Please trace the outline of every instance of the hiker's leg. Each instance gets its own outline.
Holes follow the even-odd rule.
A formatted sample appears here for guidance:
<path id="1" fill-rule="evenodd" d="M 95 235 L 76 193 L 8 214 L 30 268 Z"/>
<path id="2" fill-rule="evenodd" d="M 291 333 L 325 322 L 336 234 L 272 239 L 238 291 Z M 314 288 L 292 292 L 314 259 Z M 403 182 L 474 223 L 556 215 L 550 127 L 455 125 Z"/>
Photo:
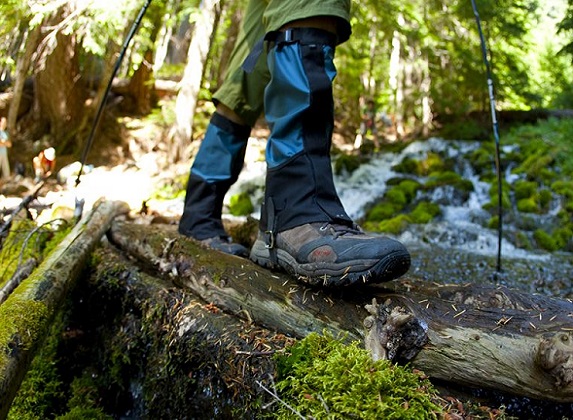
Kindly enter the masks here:
<path id="1" fill-rule="evenodd" d="M 186 194 L 184 210 L 179 225 L 179 233 L 198 239 L 208 246 L 230 254 L 245 256 L 249 253 L 244 246 L 232 243 L 224 228 L 221 217 L 224 196 L 230 187 L 237 179 L 242 168 L 247 141 L 252 127 L 262 112 L 263 106 L 263 91 L 269 77 L 265 61 L 261 59 L 252 73 L 246 73 L 240 67 L 252 48 L 265 35 L 261 19 L 267 2 L 260 0 L 251 0 L 229 64 L 227 77 L 214 96 L 214 101 L 217 105 L 216 111 L 212 118 L 190 171 Z"/>
<path id="2" fill-rule="evenodd" d="M 333 127 L 332 81 L 336 74 L 333 61 L 340 19 L 323 16 L 307 21 L 312 27 L 305 27 L 305 20 L 297 21 L 292 25 L 287 24 L 276 37 L 268 55 L 268 66 L 272 78 L 265 91 L 265 113 L 271 132 L 267 148 L 267 173 L 265 199 L 261 215 L 260 234 L 251 252 L 251 259 L 264 266 L 279 266 L 311 283 L 337 286 L 365 282 L 387 281 L 398 277 L 408 270 L 411 258 L 402 244 L 391 239 L 366 235 L 354 224 L 343 208 L 334 185 L 330 157 L 331 138 Z"/>

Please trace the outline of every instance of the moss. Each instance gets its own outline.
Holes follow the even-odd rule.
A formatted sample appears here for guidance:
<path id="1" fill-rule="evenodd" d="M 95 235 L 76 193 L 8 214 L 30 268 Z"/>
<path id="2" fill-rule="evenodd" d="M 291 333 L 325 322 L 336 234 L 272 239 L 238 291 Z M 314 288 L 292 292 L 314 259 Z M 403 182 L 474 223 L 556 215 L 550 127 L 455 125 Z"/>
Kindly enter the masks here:
<path id="1" fill-rule="evenodd" d="M 245 216 L 251 214 L 254 210 L 254 208 L 250 197 L 248 193 L 243 192 L 238 194 L 233 195 L 230 199 L 230 204 L 229 209 L 231 214 L 237 216 Z"/>
<path id="2" fill-rule="evenodd" d="M 405 157 L 399 164 L 392 166 L 392 170 L 396 172 L 408 174 L 418 175 L 418 176 L 422 175 L 421 166 L 420 161 L 409 157 Z"/>
<path id="3" fill-rule="evenodd" d="M 382 221 L 375 227 L 374 231 L 390 233 L 391 234 L 398 234 L 406 230 L 407 226 L 410 224 L 411 220 L 409 216 L 404 214 L 400 214 L 392 218 Z"/>
<path id="4" fill-rule="evenodd" d="M 531 197 L 527 198 L 521 199 L 517 201 L 517 210 L 521 212 L 528 213 L 537 213 L 538 211 L 538 206 L 536 201 L 534 197 Z"/>
<path id="5" fill-rule="evenodd" d="M 537 218 L 529 216 L 528 214 L 520 214 L 515 220 L 515 228 L 521 230 L 533 232 L 534 230 L 538 228 L 538 223 Z"/>
<path id="6" fill-rule="evenodd" d="M 367 212 L 365 220 L 368 222 L 377 222 L 392 218 L 402 211 L 416 196 L 417 190 L 422 187 L 419 182 L 411 180 L 397 180 L 386 192 L 382 200 Z"/>
<path id="7" fill-rule="evenodd" d="M 558 194 L 559 194 L 565 197 L 573 199 L 573 181 L 569 180 L 558 180 L 560 181 L 556 181 L 551 184 L 551 189 Z"/>
<path id="8" fill-rule="evenodd" d="M 445 170 L 449 170 L 453 166 L 451 162 L 444 160 L 438 153 L 429 152 L 425 158 L 421 160 L 410 158 L 405 158 L 398 164 L 393 166 L 392 169 L 397 172 L 420 176 L 426 176 L 433 172 L 440 172 Z"/>
<path id="9" fill-rule="evenodd" d="M 488 148 L 483 146 L 473 151 L 468 157 L 468 158 L 476 172 L 480 174 L 485 172 L 490 171 L 495 169 L 494 152 L 493 146 Z"/>
<path id="10" fill-rule="evenodd" d="M 386 360 L 373 361 L 368 352 L 360 347 L 357 342 L 346 344 L 329 336 L 323 336 L 313 333 L 292 347 L 287 355 L 278 357 L 277 365 L 278 375 L 276 386 L 281 399 L 306 418 L 324 419 L 339 418 L 401 418 L 436 419 L 443 410 L 431 400 L 437 394 L 431 383 L 421 375 L 413 372 L 407 368 L 399 367 Z M 293 419 L 293 411 L 281 404 L 275 414 L 278 419 Z"/>
<path id="11" fill-rule="evenodd" d="M 446 185 L 450 185 L 459 190 L 469 192 L 473 191 L 474 187 L 472 182 L 463 178 L 455 172 L 451 171 L 446 171 L 439 173 L 435 172 L 430 174 L 429 178 L 425 184 L 425 188 L 433 188 Z"/>
<path id="12" fill-rule="evenodd" d="M 426 157 L 421 163 L 422 169 L 422 173 L 425 175 L 429 174 L 433 172 L 441 172 L 448 169 L 448 164 L 438 153 L 429 152 Z"/>
<path id="13" fill-rule="evenodd" d="M 27 220 L 21 220 L 13 224 L 6 239 L 2 245 L 0 252 L 1 271 L 0 272 L 0 286 L 13 275 L 21 263 L 31 258 L 35 258 L 39 262 L 55 248 L 74 227 L 66 223 L 60 225 L 56 230 L 52 230 L 48 224 L 38 228 L 35 224 Z"/>
<path id="14" fill-rule="evenodd" d="M 417 181 L 411 180 L 402 180 L 398 185 L 399 189 L 404 192 L 408 202 L 411 202 L 416 196 L 417 191 L 421 188 L 421 183 Z"/>
<path id="15" fill-rule="evenodd" d="M 85 371 L 81 377 L 74 378 L 70 386 L 70 392 L 71 396 L 67 403 L 69 411 L 56 419 L 61 420 L 80 420 L 84 419 L 99 420 L 111 420 L 113 417 L 104 413 L 102 409 L 98 406 L 101 398 L 99 389 L 93 378 L 94 373 L 90 371 Z"/>
<path id="16" fill-rule="evenodd" d="M 413 223 L 424 224 L 429 222 L 441 213 L 439 205 L 429 202 L 423 202 L 419 203 L 416 207 L 410 214 L 410 218 Z"/>
<path id="17" fill-rule="evenodd" d="M 334 164 L 334 168 L 335 174 L 339 175 L 345 172 L 350 174 L 360 167 L 362 160 L 359 156 L 344 153 L 340 153 L 336 158 Z"/>
<path id="18" fill-rule="evenodd" d="M 549 209 L 549 204 L 551 203 L 553 196 L 550 190 L 546 189 L 541 189 L 538 193 L 537 197 L 539 206 L 541 211 L 546 213 Z"/>
<path id="19" fill-rule="evenodd" d="M 52 332 L 47 338 L 38 354 L 33 360 L 27 373 L 11 405 L 8 415 L 8 420 L 42 419 L 53 417 L 55 407 L 61 407 L 65 400 L 63 385 L 56 366 L 56 355 L 59 335 L 58 330 L 61 326 L 61 317 L 53 323 Z"/>
<path id="20" fill-rule="evenodd" d="M 366 222 L 378 222 L 392 217 L 397 214 L 401 209 L 391 202 L 386 201 L 382 201 L 377 204 L 367 213 L 366 218 Z"/>
<path id="21" fill-rule="evenodd" d="M 558 250 L 558 245 L 554 238 L 548 233 L 541 229 L 536 229 L 533 235 L 536 242 L 539 247 L 545 250 L 552 252 Z"/>
<path id="22" fill-rule="evenodd" d="M 536 181 L 552 179 L 554 176 L 547 168 L 551 166 L 554 162 L 554 156 L 545 153 L 543 149 L 528 156 L 513 172 L 516 174 L 525 174 L 528 180 Z"/>
<path id="23" fill-rule="evenodd" d="M 514 189 L 515 196 L 518 200 L 532 197 L 535 194 L 539 187 L 539 185 L 537 182 L 524 180 L 517 180 L 513 186 L 513 191 Z"/>
<path id="24" fill-rule="evenodd" d="M 65 383 L 67 374 L 66 369 L 74 365 L 74 356 L 69 355 L 65 360 L 61 350 L 65 348 L 62 332 L 66 325 L 66 309 L 56 316 L 46 339 L 37 355 L 33 360 L 8 413 L 8 420 L 32 420 L 50 418 L 72 420 L 79 419 L 110 420 L 114 417 L 105 414 L 100 406 L 102 402 L 98 387 L 99 375 L 90 369 L 84 370 L 81 376 L 73 379 L 71 384 Z"/>
<path id="25" fill-rule="evenodd" d="M 57 420 L 112 420 L 115 418 L 106 414 L 99 408 L 90 408 L 74 407 L 67 413 L 61 416 L 57 417 Z"/>
<path id="26" fill-rule="evenodd" d="M 0 307 L 0 380 L 5 379 L 1 377 L 9 361 L 8 355 L 12 346 L 15 338 L 18 340 L 18 347 L 25 350 L 31 349 L 37 336 L 40 332 L 44 323 L 49 316 L 49 310 L 43 303 L 31 300 L 21 299 L 18 295 L 22 286 L 19 287 Z"/>
<path id="27" fill-rule="evenodd" d="M 550 190 L 544 189 L 538 191 L 536 187 L 535 190 L 531 190 L 529 187 L 521 190 L 524 196 L 517 201 L 517 210 L 521 212 L 528 213 L 543 213 L 548 211 L 550 203 L 552 199 L 552 194 Z M 531 193 L 531 195 L 524 194 L 527 193 Z M 537 185 L 536 183 L 533 184 Z"/>
<path id="28" fill-rule="evenodd" d="M 573 223 L 570 223 L 565 226 L 557 228 L 553 233 L 554 238 L 558 249 L 566 249 L 573 237 Z"/>
<path id="29" fill-rule="evenodd" d="M 384 200 L 389 202 L 393 205 L 398 209 L 402 209 L 408 203 L 408 199 L 405 192 L 398 187 L 393 187 L 386 192 L 384 196 Z"/>
<path id="30" fill-rule="evenodd" d="M 0 286 L 13 275 L 17 268 L 19 261 L 25 261 L 31 257 L 38 258 L 46 238 L 41 233 L 45 230 L 38 231 L 37 235 L 34 239 L 31 234 L 36 227 L 31 221 L 25 220 L 21 220 L 14 222 L 6 238 L 3 242 L 0 252 L 1 271 L 0 280 Z"/>
<path id="31" fill-rule="evenodd" d="M 44 248 L 42 252 L 44 258 L 52 252 L 57 246 L 70 232 L 74 227 L 70 224 L 64 224 L 61 228 L 54 232 L 50 238 L 46 243 Z"/>
<path id="32" fill-rule="evenodd" d="M 524 232 L 518 231 L 515 236 L 515 245 L 520 248 L 528 250 L 534 249 L 533 248 L 531 241 L 528 236 Z"/>
<path id="33" fill-rule="evenodd" d="M 491 201 L 483 206 L 484 209 L 497 209 L 498 205 L 498 183 L 497 178 L 492 179 L 490 187 L 489 194 Z M 509 209 L 512 207 L 511 202 L 509 191 L 510 191 L 510 187 L 506 180 L 502 180 L 502 195 L 501 200 L 503 209 Z"/>

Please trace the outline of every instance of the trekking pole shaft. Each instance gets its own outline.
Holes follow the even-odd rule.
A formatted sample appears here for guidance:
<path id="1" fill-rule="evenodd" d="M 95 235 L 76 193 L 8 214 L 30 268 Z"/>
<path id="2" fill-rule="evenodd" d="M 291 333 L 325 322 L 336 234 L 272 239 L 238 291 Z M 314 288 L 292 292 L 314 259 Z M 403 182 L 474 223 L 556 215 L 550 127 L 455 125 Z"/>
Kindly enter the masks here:
<path id="1" fill-rule="evenodd" d="M 118 58 L 116 61 L 114 68 L 109 80 L 104 94 L 98 108 L 86 145 L 83 150 L 80 163 L 81 165 L 75 183 L 76 187 L 80 182 L 80 180 L 87 157 L 93 143 L 95 133 L 99 124 L 103 110 L 110 92 L 113 81 L 120 67 L 128 47 L 140 24 L 146 11 L 151 3 L 151 0 L 146 0 L 146 2 L 141 9 L 132 26 L 125 40 Z"/>
<path id="2" fill-rule="evenodd" d="M 473 10 L 477 25 L 480 41 L 482 56 L 486 69 L 487 80 L 493 130 L 495 145 L 495 163 L 497 175 L 498 197 L 498 242 L 497 265 L 497 271 L 501 272 L 501 254 L 503 225 L 502 194 L 502 181 L 500 155 L 500 145 L 498 127 L 498 123 L 496 111 L 496 103 L 494 93 L 494 87 L 492 73 L 489 61 L 487 55 L 487 51 L 485 39 L 481 25 L 479 14 L 475 0 L 471 0 Z"/>

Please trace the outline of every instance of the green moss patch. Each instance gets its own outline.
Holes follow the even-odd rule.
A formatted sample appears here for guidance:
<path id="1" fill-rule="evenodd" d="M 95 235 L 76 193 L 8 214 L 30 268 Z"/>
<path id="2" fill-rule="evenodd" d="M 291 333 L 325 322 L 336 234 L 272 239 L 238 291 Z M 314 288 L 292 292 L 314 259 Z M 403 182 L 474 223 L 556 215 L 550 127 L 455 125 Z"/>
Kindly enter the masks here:
<path id="1" fill-rule="evenodd" d="M 30 300 L 21 299 L 17 296 L 13 296 L 0 306 L 0 376 L 2 375 L 9 361 L 9 355 L 12 347 L 16 344 L 22 349 L 29 350 L 32 346 L 36 337 L 40 332 L 43 325 L 49 315 L 48 309 L 43 303 Z"/>
<path id="2" fill-rule="evenodd" d="M 410 214 L 411 221 L 414 223 L 423 224 L 427 223 L 434 219 L 437 216 L 441 214 L 441 210 L 438 204 L 424 201 L 419 203 L 416 207 Z"/>
<path id="3" fill-rule="evenodd" d="M 443 410 L 431 400 L 437 395 L 428 379 L 406 368 L 397 366 L 386 360 L 373 361 L 368 352 L 359 346 L 357 342 L 347 344 L 328 336 L 322 336 L 313 333 L 292 347 L 288 355 L 278 357 L 278 380 L 276 384 L 281 399 L 292 408 L 281 404 L 276 413 L 276 419 L 295 419 L 295 412 L 306 418 L 324 419 L 339 418 L 386 419 L 437 419 Z"/>
<path id="4" fill-rule="evenodd" d="M 229 210 L 232 215 L 237 216 L 245 216 L 251 214 L 254 210 L 254 209 L 249 193 L 244 192 L 231 196 L 230 201 Z"/>
<path id="5" fill-rule="evenodd" d="M 458 174 L 452 171 L 447 171 L 443 172 L 435 173 L 430 174 L 429 178 L 425 184 L 426 189 L 439 187 L 440 186 L 450 185 L 451 186 L 462 191 L 469 192 L 473 191 L 473 185 L 471 181 L 463 178 Z"/>

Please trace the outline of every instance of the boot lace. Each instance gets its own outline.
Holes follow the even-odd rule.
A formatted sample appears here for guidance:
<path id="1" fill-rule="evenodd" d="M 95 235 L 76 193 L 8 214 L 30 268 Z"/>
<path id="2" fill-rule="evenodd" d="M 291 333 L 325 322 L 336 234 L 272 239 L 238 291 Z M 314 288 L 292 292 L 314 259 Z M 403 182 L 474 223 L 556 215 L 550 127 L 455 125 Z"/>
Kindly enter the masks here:
<path id="1" fill-rule="evenodd" d="M 360 227 L 356 224 L 348 225 L 336 223 L 325 222 L 320 226 L 319 230 L 323 232 L 330 231 L 334 238 L 335 239 L 341 236 L 348 235 L 361 235 L 364 233 Z"/>

